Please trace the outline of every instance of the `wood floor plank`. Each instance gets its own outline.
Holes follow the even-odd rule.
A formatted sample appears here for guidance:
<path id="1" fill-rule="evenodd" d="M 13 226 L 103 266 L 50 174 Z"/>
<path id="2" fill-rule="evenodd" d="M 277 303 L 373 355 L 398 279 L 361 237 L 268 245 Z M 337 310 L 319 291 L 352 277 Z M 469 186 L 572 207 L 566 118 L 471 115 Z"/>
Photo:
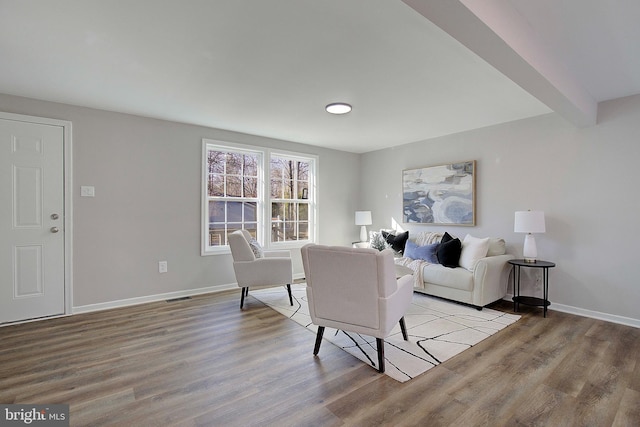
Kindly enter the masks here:
<path id="1" fill-rule="evenodd" d="M 640 420 L 640 392 L 630 389 L 626 389 L 621 400 L 612 425 L 614 427 L 633 426 L 638 425 L 638 420 Z"/>
<path id="2" fill-rule="evenodd" d="M 69 403 L 72 426 L 294 426 L 390 425 L 397 426 L 640 425 L 640 329 L 552 311 L 544 318 L 537 308 L 523 308 L 521 320 L 411 381 L 399 383 L 326 341 L 317 357 L 312 354 L 315 335 L 249 296 L 243 310 L 239 310 L 239 291 L 200 295 L 183 301 L 161 302 L 0 327 L 0 403 Z M 492 308 L 512 313 L 512 304 L 505 301 L 494 304 Z"/>

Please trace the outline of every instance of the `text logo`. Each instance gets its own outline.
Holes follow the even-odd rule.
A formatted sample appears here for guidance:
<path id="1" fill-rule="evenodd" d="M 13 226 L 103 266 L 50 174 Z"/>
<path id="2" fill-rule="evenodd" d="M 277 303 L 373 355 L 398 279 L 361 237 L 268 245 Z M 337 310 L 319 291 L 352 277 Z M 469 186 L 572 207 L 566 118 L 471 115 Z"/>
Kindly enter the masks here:
<path id="1" fill-rule="evenodd" d="M 11 404 L 10 404 L 0 404 L 0 426 L 23 426 L 56 427 L 69 427 L 69 405 L 60 404 L 50 405 Z"/>

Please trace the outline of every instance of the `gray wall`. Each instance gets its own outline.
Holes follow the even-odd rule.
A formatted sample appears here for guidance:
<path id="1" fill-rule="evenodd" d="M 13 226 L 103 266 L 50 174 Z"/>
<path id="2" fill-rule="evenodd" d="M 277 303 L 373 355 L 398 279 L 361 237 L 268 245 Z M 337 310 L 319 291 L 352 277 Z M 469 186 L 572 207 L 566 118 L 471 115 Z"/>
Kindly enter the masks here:
<path id="1" fill-rule="evenodd" d="M 230 255 L 200 256 L 201 164 L 202 138 L 206 138 L 302 152 L 319 156 L 319 242 L 335 244 L 348 244 L 356 238 L 358 231 L 353 222 L 353 213 L 357 208 L 353 195 L 358 193 L 359 155 L 208 128 L 35 100 L 0 94 L 0 111 L 72 121 L 73 132 L 73 306 L 77 307 L 235 283 Z M 95 186 L 96 196 L 92 198 L 80 197 L 80 185 Z M 295 274 L 303 274 L 298 250 L 293 250 Z M 159 260 L 168 260 L 169 273 L 158 274 Z"/>
<path id="2" fill-rule="evenodd" d="M 544 210 L 546 217 L 547 233 L 536 236 L 539 258 L 557 262 L 557 267 L 550 271 L 550 299 L 555 306 L 577 312 L 586 311 L 640 320 L 640 280 L 638 276 L 636 243 L 640 240 L 640 207 L 638 167 L 640 156 L 640 95 L 601 103 L 598 125 L 579 130 L 554 114 L 509 123 L 364 154 L 362 158 L 361 202 L 374 212 L 374 228 L 389 227 L 394 219 L 411 234 L 425 230 L 448 231 L 462 238 L 468 233 L 478 237 L 500 236 L 506 239 L 511 253 L 521 256 L 524 236 L 513 232 L 513 217 L 516 210 Z M 401 195 L 401 171 L 406 169 L 466 160 L 477 160 L 477 219 L 475 227 L 433 226 L 402 224 Z M 527 274 L 529 291 L 536 291 L 538 274 Z"/>
<path id="3" fill-rule="evenodd" d="M 200 257 L 200 184 L 201 138 L 209 138 L 309 153 L 319 155 L 320 244 L 348 244 L 358 238 L 358 228 L 353 223 L 354 210 L 372 210 L 375 228 L 389 227 L 394 219 L 413 233 L 423 230 L 447 230 L 462 237 L 467 233 L 479 236 L 504 236 L 512 253 L 521 255 L 523 236 L 513 232 L 513 214 L 515 210 L 538 209 L 546 211 L 547 233 L 536 236 L 540 257 L 558 263 L 551 271 L 550 297 L 554 305 L 640 320 L 640 288 L 636 272 L 636 243 L 640 238 L 637 162 L 639 157 L 640 95 L 600 104 L 599 125 L 579 130 L 553 114 L 359 155 L 202 127 L 22 98 L 0 94 L 0 111 L 66 120 L 73 122 L 74 270 L 73 304 L 77 307 L 235 283 L 229 255 Z M 461 160 L 477 160 L 477 227 L 408 226 L 401 223 L 401 170 Z M 79 198 L 80 185 L 95 185 L 96 198 Z M 167 259 L 170 273 L 158 274 L 157 261 Z M 302 274 L 298 251 L 294 251 L 296 274 Z M 527 277 L 534 292 L 537 275 Z"/>

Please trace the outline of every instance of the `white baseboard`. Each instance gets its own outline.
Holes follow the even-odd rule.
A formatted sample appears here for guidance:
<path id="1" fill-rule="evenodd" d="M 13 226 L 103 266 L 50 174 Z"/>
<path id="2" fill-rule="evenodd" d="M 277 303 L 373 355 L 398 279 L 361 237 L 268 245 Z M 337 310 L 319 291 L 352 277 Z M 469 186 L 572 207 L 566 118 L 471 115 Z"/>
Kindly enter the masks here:
<path id="1" fill-rule="evenodd" d="M 605 313 L 557 303 L 551 302 L 551 305 L 547 309 L 586 317 L 607 321 L 614 323 L 640 328 L 640 319 L 636 319 Z M 512 302 L 512 295 L 508 295 L 503 299 Z"/>
<path id="2" fill-rule="evenodd" d="M 72 309 L 72 314 L 84 313 L 109 309 L 118 308 L 146 303 L 178 298 L 228 290 L 238 289 L 237 284 L 230 284 L 213 286 L 187 290 L 166 293 L 113 301 L 102 303 L 92 304 L 80 306 L 74 306 Z"/>
<path id="3" fill-rule="evenodd" d="M 109 309 L 118 308 L 146 303 L 197 295 L 224 291 L 228 290 L 239 289 L 236 283 L 220 285 L 166 293 L 113 301 L 72 307 L 72 314 L 76 314 L 85 313 Z M 294 279 L 304 279 L 304 273 L 300 274 L 294 274 Z"/>

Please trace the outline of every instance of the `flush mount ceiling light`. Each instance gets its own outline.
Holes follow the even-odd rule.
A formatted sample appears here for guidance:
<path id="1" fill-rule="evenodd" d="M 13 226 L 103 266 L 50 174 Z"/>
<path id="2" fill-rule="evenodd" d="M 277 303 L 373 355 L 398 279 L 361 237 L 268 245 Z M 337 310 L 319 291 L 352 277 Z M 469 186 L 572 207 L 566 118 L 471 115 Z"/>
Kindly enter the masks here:
<path id="1" fill-rule="evenodd" d="M 325 108 L 328 113 L 333 114 L 339 115 L 349 113 L 352 109 L 351 105 L 350 105 L 346 103 L 337 102 L 339 103 L 334 103 L 328 104 Z"/>

